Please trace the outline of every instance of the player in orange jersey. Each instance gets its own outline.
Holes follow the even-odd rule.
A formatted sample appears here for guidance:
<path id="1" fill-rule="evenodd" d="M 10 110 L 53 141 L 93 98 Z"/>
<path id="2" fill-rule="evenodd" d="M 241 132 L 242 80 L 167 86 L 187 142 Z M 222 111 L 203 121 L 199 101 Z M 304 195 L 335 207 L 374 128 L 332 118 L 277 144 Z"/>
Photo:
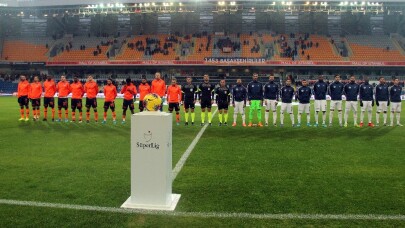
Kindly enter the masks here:
<path id="1" fill-rule="evenodd" d="M 137 93 L 136 87 L 132 83 L 130 78 L 127 78 L 126 81 L 126 85 L 123 86 L 120 92 L 122 94 L 124 94 L 123 107 L 122 124 L 125 124 L 126 118 L 126 112 L 129 106 L 129 108 L 132 114 L 134 114 L 134 97 Z"/>
<path id="2" fill-rule="evenodd" d="M 107 85 L 104 86 L 104 93 L 105 97 L 104 108 L 104 119 L 102 123 L 105 124 L 106 122 L 107 117 L 107 113 L 108 109 L 111 109 L 113 118 L 113 123 L 116 124 L 116 117 L 115 108 L 115 104 L 114 102 L 117 95 L 117 91 L 115 86 L 112 82 L 112 79 L 107 79 Z"/>
<path id="3" fill-rule="evenodd" d="M 35 121 L 39 120 L 40 112 L 40 102 L 43 90 L 38 76 L 35 76 L 34 79 L 33 83 L 30 84 L 30 85 L 29 99 L 31 100 L 33 112 L 33 120 Z"/>
<path id="4" fill-rule="evenodd" d="M 28 81 L 26 80 L 26 76 L 22 75 L 20 77 L 20 81 L 18 84 L 18 91 L 17 93 L 18 101 L 20 108 L 20 113 L 21 117 L 20 117 L 19 121 L 24 121 L 22 120 L 28 121 L 29 119 L 29 99 L 28 97 L 30 89 L 30 85 Z M 24 115 L 24 108 L 25 106 L 26 116 L 24 116 Z"/>
<path id="5" fill-rule="evenodd" d="M 63 76 L 62 74 L 61 79 L 58 83 L 56 89 L 58 93 L 58 114 L 59 120 L 58 118 L 57 122 L 61 122 L 62 116 L 62 108 L 65 109 L 65 122 L 69 122 L 68 119 L 68 96 L 71 92 L 70 84 L 69 83 L 64 75 Z"/>
<path id="6" fill-rule="evenodd" d="M 44 97 L 44 117 L 43 121 L 47 121 L 47 110 L 48 106 L 51 108 L 52 112 L 52 121 L 54 121 L 55 113 L 55 108 L 54 110 L 55 105 L 54 100 L 54 96 L 56 92 L 56 84 L 52 77 L 53 76 L 48 75 L 47 78 L 47 79 L 43 84 L 45 92 Z"/>
<path id="7" fill-rule="evenodd" d="M 161 80 L 161 74 L 158 72 L 155 73 L 155 78 L 152 82 L 151 89 L 151 93 L 155 93 L 159 95 L 161 98 L 162 102 L 161 106 L 160 111 L 163 111 L 164 95 L 165 97 L 166 86 L 165 82 L 162 78 Z"/>
<path id="8" fill-rule="evenodd" d="M 181 102 L 182 94 L 181 88 L 177 85 L 177 81 L 176 79 L 172 79 L 171 84 L 167 89 L 167 98 L 169 106 L 169 108 L 168 109 L 170 113 L 172 113 L 174 108 L 176 112 L 176 124 L 179 125 L 180 119 L 179 110 L 180 112 L 179 103 Z"/>
<path id="9" fill-rule="evenodd" d="M 140 94 L 139 101 L 139 108 L 140 112 L 143 112 L 144 108 L 144 104 L 143 103 L 144 98 L 147 94 L 151 93 L 151 88 L 147 81 L 145 77 L 142 77 L 142 79 L 141 83 L 138 88 Z"/>
<path id="10" fill-rule="evenodd" d="M 72 94 L 71 103 L 72 115 L 71 113 L 72 118 L 72 122 L 75 122 L 76 120 L 76 112 L 75 114 L 76 108 L 77 108 L 79 112 L 79 123 L 82 123 L 82 100 L 84 93 L 84 88 L 82 84 L 79 80 L 77 76 L 75 76 L 74 79 L 73 83 L 70 85 Z"/>
<path id="11" fill-rule="evenodd" d="M 84 90 L 86 94 L 86 109 L 87 107 L 86 114 L 86 122 L 89 123 L 90 119 L 90 108 L 92 107 L 94 111 L 94 114 L 95 122 L 98 122 L 97 102 L 97 95 L 99 90 L 97 82 L 96 83 L 91 75 L 88 77 L 87 81 L 84 86 Z"/>

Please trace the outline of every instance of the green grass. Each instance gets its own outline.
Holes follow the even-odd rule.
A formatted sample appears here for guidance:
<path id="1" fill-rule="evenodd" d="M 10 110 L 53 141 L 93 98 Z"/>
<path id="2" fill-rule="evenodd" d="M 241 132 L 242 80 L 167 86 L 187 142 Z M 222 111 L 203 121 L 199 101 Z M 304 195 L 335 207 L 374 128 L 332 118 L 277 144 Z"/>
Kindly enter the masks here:
<path id="1" fill-rule="evenodd" d="M 173 191 L 182 195 L 176 211 L 193 212 L 218 212 L 336 214 L 405 214 L 405 155 L 403 147 L 404 128 L 397 127 L 359 128 L 350 127 L 314 128 L 291 128 L 286 114 L 284 128 L 266 128 L 218 127 L 217 114 L 213 120 L 213 126 L 207 129 L 173 184 Z M 18 122 L 19 114 L 16 98 L 0 96 L 0 198 L 7 199 L 100 206 L 118 207 L 130 196 L 130 123 L 123 125 L 86 123 Z M 76 211 L 72 210 L 0 205 L 0 227 L 31 226 L 118 226 L 198 226 L 332 226 L 405 226 L 405 221 L 275 220 L 243 219 L 225 219 L 140 215 Z M 202 127 L 180 126 L 173 127 L 173 167 Z M 117 117 L 121 116 L 121 100 L 117 102 Z M 195 121 L 199 123 L 200 116 L 198 107 Z M 231 109 L 228 123 L 233 119 Z"/>

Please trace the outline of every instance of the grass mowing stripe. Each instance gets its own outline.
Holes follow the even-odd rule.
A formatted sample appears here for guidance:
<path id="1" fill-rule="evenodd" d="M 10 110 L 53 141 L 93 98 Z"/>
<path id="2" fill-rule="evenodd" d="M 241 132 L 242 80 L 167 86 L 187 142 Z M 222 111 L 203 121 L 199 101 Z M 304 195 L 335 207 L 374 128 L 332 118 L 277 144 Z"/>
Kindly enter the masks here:
<path id="1" fill-rule="evenodd" d="M 174 181 L 179 173 L 183 167 L 189 156 L 200 139 L 202 135 L 206 129 L 208 125 L 204 125 L 202 129 L 199 132 L 187 149 L 183 154 L 179 161 L 177 163 L 175 167 L 172 171 L 172 181 Z M 216 109 L 213 114 L 212 116 L 213 118 L 218 110 L 218 109 Z"/>
<path id="2" fill-rule="evenodd" d="M 262 214 L 238 213 L 194 212 L 181 212 L 159 211 L 128 209 L 109 207 L 105 207 L 82 205 L 64 204 L 28 201 L 24 201 L 0 199 L 0 204 L 9 205 L 40 207 L 48 208 L 65 209 L 88 211 L 108 212 L 113 213 L 137 214 L 152 215 L 162 215 L 184 217 L 213 218 L 235 218 L 258 219 L 296 220 L 375 220 L 373 221 L 390 220 L 405 221 L 405 215 L 392 215 L 370 214 Z"/>

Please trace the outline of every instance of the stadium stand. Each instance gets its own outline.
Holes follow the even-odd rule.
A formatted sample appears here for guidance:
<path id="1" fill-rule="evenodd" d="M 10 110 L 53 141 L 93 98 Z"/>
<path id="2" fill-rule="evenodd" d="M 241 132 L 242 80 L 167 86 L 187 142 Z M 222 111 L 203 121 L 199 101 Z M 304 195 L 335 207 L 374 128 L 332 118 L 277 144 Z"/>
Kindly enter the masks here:
<path id="1" fill-rule="evenodd" d="M 355 35 L 350 35 L 346 37 L 352 50 L 352 56 L 350 56 L 350 60 L 361 61 L 405 61 L 405 56 L 400 53 L 400 52 L 388 36 L 373 36 L 359 35 L 353 36 Z"/>
<path id="2" fill-rule="evenodd" d="M 49 50 L 49 48 L 53 45 L 55 41 L 51 38 L 45 37 L 7 37 L 4 41 L 3 51 L 1 57 L 2 60 L 15 61 L 24 61 L 41 62 L 45 62 L 48 58 L 46 54 Z"/>

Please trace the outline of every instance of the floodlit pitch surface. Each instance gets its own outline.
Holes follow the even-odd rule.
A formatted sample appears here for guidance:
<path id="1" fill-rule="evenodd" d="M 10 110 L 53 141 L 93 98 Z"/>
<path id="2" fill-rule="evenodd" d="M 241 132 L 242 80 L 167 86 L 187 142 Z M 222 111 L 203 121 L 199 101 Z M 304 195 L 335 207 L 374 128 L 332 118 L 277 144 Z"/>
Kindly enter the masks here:
<path id="1" fill-rule="evenodd" d="M 207 127 L 173 183 L 173 192 L 180 193 L 182 197 L 174 214 L 133 212 L 127 213 L 117 210 L 130 194 L 130 124 L 121 125 L 121 100 L 117 100 L 117 125 L 112 124 L 110 115 L 106 126 L 93 121 L 89 124 L 45 122 L 18 122 L 19 112 L 16 97 L 0 97 L 0 200 L 0 226 L 152 226 L 290 226 L 314 225 L 319 226 L 405 226 L 405 127 L 353 128 L 351 114 L 348 128 L 337 127 L 337 117 L 332 128 L 312 127 L 291 128 L 287 114 L 284 128 L 274 127 L 253 128 L 231 127 L 232 115 L 231 109 L 227 127 L 219 127 L 217 113 L 213 119 L 213 126 Z M 173 168 L 180 158 L 200 131 L 200 112 L 197 106 L 196 126 L 173 125 Z M 5 204 L 3 200 L 14 200 L 18 204 L 24 201 L 37 202 L 26 206 Z M 102 117 L 102 100 L 99 100 L 99 112 Z M 87 210 L 79 208 L 84 205 L 93 206 Z M 37 203 L 49 203 L 40 208 Z M 402 118 L 405 124 L 405 112 Z M 108 208 L 103 211 L 96 208 Z"/>

